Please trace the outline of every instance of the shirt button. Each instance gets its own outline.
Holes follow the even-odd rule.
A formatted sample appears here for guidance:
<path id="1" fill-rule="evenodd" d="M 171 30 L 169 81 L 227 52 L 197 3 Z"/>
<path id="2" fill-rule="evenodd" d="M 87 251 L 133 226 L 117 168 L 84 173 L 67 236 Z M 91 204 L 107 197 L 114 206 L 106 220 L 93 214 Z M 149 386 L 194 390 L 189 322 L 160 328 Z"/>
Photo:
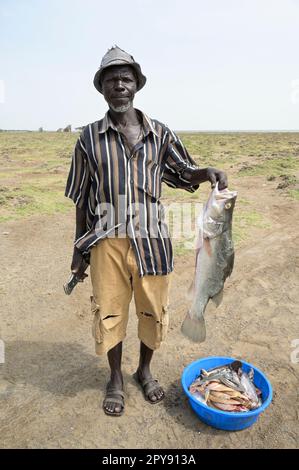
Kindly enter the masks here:
<path id="1" fill-rule="evenodd" d="M 132 180 L 131 178 L 130 183 L 133 184 L 134 182 L 133 178 Z"/>

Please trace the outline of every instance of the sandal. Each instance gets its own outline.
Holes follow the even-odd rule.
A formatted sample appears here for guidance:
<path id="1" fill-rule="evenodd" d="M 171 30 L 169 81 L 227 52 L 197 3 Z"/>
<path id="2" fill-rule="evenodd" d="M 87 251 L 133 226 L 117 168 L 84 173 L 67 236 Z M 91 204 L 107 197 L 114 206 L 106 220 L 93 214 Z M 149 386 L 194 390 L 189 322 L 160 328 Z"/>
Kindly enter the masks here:
<path id="1" fill-rule="evenodd" d="M 110 381 L 107 385 L 106 394 L 103 403 L 103 409 L 105 413 L 106 414 L 112 416 L 121 416 L 124 412 L 125 403 L 124 402 L 124 398 L 125 396 L 123 391 L 114 387 L 110 387 Z M 117 405 L 121 405 L 121 410 L 118 412 L 113 412 L 109 411 L 105 406 L 109 403 L 113 403 Z"/>
<path id="2" fill-rule="evenodd" d="M 150 395 L 155 391 L 159 389 L 163 390 L 159 383 L 157 379 L 150 378 L 142 380 L 141 380 L 139 375 L 136 371 L 133 375 L 133 377 L 137 383 L 142 389 L 144 396 L 144 397 L 149 403 L 154 404 L 161 402 L 165 397 L 164 391 L 161 398 L 157 398 L 156 400 L 152 400 L 150 399 Z"/>

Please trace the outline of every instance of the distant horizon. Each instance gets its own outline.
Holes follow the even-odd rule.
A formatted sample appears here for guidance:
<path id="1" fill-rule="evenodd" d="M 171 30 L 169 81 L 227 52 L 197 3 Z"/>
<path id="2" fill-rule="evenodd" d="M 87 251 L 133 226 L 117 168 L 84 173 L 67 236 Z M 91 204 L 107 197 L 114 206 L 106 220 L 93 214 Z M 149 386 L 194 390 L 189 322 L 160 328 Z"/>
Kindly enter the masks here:
<path id="1" fill-rule="evenodd" d="M 190 130 L 174 129 L 174 132 L 179 133 L 299 133 L 299 129 L 220 129 L 194 130 Z M 53 130 L 44 129 L 41 131 L 34 129 L 6 129 L 0 128 L 0 132 L 35 132 L 39 133 L 48 132 L 60 134 L 69 133 L 79 133 L 81 130 L 72 130 L 68 132 Z"/>

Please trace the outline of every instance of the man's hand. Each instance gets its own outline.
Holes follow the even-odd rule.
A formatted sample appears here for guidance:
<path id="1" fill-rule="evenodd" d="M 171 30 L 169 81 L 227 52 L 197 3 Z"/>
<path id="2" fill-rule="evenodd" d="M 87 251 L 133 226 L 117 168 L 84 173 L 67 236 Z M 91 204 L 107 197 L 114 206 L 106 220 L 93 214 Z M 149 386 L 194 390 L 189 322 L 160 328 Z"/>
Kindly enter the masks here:
<path id="1" fill-rule="evenodd" d="M 195 167 L 191 168 L 189 167 L 184 171 L 182 175 L 184 179 L 188 181 L 191 185 L 195 185 L 210 181 L 212 189 L 213 189 L 218 181 L 219 190 L 225 189 L 228 185 L 226 173 L 222 171 L 212 167 L 202 168 Z"/>
<path id="2" fill-rule="evenodd" d="M 71 267 L 71 271 L 77 278 L 78 279 L 83 282 L 84 278 L 85 279 L 88 275 L 84 273 L 88 266 L 88 263 L 85 261 L 83 256 L 81 252 L 75 247 L 74 248 L 73 257 Z"/>
<path id="3" fill-rule="evenodd" d="M 208 179 L 211 183 L 211 187 L 213 188 L 215 187 L 217 182 L 218 182 L 218 186 L 219 190 L 223 190 L 224 189 L 228 186 L 228 182 L 226 173 L 220 170 L 216 169 L 212 167 L 208 167 L 207 170 L 207 177 Z"/>

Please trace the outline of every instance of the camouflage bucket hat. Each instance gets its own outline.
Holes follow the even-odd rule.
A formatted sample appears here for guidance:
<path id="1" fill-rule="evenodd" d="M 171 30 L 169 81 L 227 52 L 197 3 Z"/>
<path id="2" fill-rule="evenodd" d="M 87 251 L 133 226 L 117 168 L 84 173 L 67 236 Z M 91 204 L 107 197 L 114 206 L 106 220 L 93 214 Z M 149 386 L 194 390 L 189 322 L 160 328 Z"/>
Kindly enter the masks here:
<path id="1" fill-rule="evenodd" d="M 137 86 L 137 92 L 145 85 L 146 81 L 146 77 L 143 75 L 139 64 L 135 62 L 134 58 L 129 54 L 115 45 L 106 53 L 102 59 L 100 67 L 96 73 L 93 82 L 96 89 L 102 94 L 101 75 L 105 69 L 114 65 L 130 65 L 135 70 L 137 77 L 138 81 Z"/>

